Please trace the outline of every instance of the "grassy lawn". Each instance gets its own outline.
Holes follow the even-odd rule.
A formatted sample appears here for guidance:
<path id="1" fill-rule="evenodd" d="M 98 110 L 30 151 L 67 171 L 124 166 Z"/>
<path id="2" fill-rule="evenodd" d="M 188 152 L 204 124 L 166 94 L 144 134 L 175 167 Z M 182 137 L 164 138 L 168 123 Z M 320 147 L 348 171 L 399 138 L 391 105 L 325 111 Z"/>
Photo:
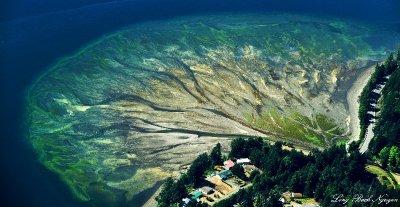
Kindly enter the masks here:
<path id="1" fill-rule="evenodd" d="M 377 166 L 373 165 L 367 165 L 365 169 L 369 172 L 376 175 L 378 179 L 382 184 L 387 186 L 390 187 L 397 188 L 397 183 L 392 174 L 388 172 Z"/>
<path id="2" fill-rule="evenodd" d="M 295 199 L 294 202 L 302 204 L 317 204 L 318 206 L 318 202 L 313 198 L 305 198 L 301 199 Z"/>
<path id="3" fill-rule="evenodd" d="M 396 173 L 392 173 L 392 174 L 394 178 L 397 182 L 399 185 L 400 183 L 400 174 Z"/>

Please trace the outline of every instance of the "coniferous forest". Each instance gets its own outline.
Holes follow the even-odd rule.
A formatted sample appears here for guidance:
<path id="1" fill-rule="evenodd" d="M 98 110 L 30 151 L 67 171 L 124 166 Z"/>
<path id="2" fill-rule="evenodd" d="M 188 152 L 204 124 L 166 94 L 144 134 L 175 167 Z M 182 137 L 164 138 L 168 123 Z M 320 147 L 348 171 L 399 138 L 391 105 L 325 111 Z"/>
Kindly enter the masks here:
<path id="1" fill-rule="evenodd" d="M 372 154 L 377 156 L 383 167 L 396 172 L 400 172 L 400 103 L 400 71 L 398 68 L 391 76 L 382 92 L 382 102 L 381 100 L 382 109 L 376 126 L 374 129 L 375 136 L 370 145 L 370 149 Z M 400 60 L 399 56 L 398 58 L 399 62 Z"/>
<path id="2" fill-rule="evenodd" d="M 392 53 L 384 63 L 385 64 L 377 65 L 374 73 L 368 84 L 364 89 L 360 99 L 360 107 L 359 116 L 360 114 L 361 128 L 364 130 L 372 118 L 366 112 L 370 110 L 375 110 L 379 116 L 378 117 L 374 130 L 374 137 L 370 143 L 368 155 L 377 162 L 384 168 L 391 171 L 400 172 L 400 87 L 400 50 L 395 57 Z M 385 82 L 385 86 L 380 94 L 374 94 L 373 90 L 381 83 Z M 374 101 L 374 99 L 378 99 L 378 108 L 372 109 L 369 103 Z"/>

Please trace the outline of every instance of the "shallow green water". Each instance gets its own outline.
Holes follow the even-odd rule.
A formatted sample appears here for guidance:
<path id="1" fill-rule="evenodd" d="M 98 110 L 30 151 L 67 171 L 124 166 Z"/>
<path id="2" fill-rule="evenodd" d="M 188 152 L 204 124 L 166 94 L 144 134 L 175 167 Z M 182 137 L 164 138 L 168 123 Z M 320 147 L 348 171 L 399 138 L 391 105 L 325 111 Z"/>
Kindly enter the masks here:
<path id="1" fill-rule="evenodd" d="M 194 145 L 205 145 L 209 137 L 220 138 L 224 135 L 263 136 L 273 140 L 287 140 L 305 148 L 324 147 L 346 138 L 345 122 L 347 109 L 343 92 L 362 69 L 383 59 L 400 44 L 399 35 L 391 31 L 371 25 L 337 19 L 280 14 L 249 14 L 237 15 L 225 14 L 174 19 L 157 22 L 148 22 L 133 26 L 94 42 L 73 56 L 65 58 L 55 65 L 32 85 L 27 98 L 28 118 L 30 122 L 29 140 L 39 155 L 41 162 L 49 169 L 58 174 L 80 200 L 106 206 L 132 204 L 142 192 L 146 193 L 162 180 L 176 172 L 194 156 L 207 148 L 197 148 L 189 152 L 182 151 Z M 189 154 L 188 160 L 180 158 Z"/>

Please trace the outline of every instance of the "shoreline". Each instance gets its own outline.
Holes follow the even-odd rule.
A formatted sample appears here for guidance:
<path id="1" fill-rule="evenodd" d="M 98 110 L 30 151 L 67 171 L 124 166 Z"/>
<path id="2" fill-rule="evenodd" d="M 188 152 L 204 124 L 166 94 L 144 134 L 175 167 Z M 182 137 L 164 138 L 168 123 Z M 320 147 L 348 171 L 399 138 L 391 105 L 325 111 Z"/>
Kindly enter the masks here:
<path id="1" fill-rule="evenodd" d="M 352 86 L 348 91 L 346 96 L 349 109 L 349 129 L 351 130 L 351 134 L 350 139 L 347 143 L 347 145 L 352 142 L 354 141 L 358 141 L 360 138 L 360 121 L 358 115 L 360 104 L 358 99 L 362 92 L 364 88 L 367 84 L 375 68 L 375 64 L 361 73 L 354 82 Z"/>
<path id="2" fill-rule="evenodd" d="M 146 202 L 147 203 L 143 204 L 143 207 L 156 207 L 157 205 L 157 201 L 155 199 L 159 194 L 161 192 L 162 188 L 163 185 L 162 184 Z"/>
<path id="3" fill-rule="evenodd" d="M 358 111 L 360 105 L 358 99 L 369 80 L 375 68 L 375 65 L 372 65 L 362 72 L 356 79 L 347 93 L 346 97 L 349 109 L 349 129 L 351 130 L 351 134 L 350 139 L 347 144 L 351 143 L 353 141 L 358 141 L 360 134 L 360 121 L 358 117 Z M 155 197 L 161 192 L 162 184 L 146 202 L 143 206 L 148 207 L 155 207 L 157 204 Z"/>

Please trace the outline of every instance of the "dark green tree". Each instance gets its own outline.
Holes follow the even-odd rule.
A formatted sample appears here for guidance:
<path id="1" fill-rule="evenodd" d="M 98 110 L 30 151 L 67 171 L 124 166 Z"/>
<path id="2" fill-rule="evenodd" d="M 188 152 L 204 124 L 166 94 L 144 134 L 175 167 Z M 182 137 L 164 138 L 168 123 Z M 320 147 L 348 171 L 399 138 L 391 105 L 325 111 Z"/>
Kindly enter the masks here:
<path id="1" fill-rule="evenodd" d="M 205 153 L 204 153 L 200 155 L 194 160 L 187 173 L 187 175 L 189 182 L 190 183 L 195 184 L 193 185 L 197 187 L 200 186 L 204 181 L 204 173 L 212 167 L 212 162 L 209 156 Z"/>
<path id="2" fill-rule="evenodd" d="M 250 181 L 252 181 L 256 178 L 255 177 L 260 175 L 260 172 L 257 170 L 251 172 L 249 177 Z"/>
<path id="3" fill-rule="evenodd" d="M 385 72 L 386 75 L 390 75 L 396 68 L 397 70 L 397 63 L 395 59 L 394 60 L 394 56 L 393 53 L 391 53 L 385 62 L 384 66 Z"/>
<path id="4" fill-rule="evenodd" d="M 246 144 L 246 140 L 243 138 L 236 138 L 238 139 L 234 139 L 231 143 L 231 150 L 229 154 L 229 157 L 233 158 L 234 157 L 239 158 L 244 156 L 242 156 L 244 153 L 244 149 Z"/>
<path id="5" fill-rule="evenodd" d="M 302 191 L 304 187 L 303 184 L 303 183 L 300 177 L 299 173 L 295 173 L 292 177 L 291 175 L 291 180 L 289 182 L 289 187 L 291 191 L 298 192 Z"/>
<path id="6" fill-rule="evenodd" d="M 400 68 L 400 47 L 397 53 L 396 59 L 397 63 L 397 67 Z"/>
<path id="7" fill-rule="evenodd" d="M 210 154 L 210 158 L 214 166 L 215 165 L 222 165 L 223 163 L 222 155 L 221 150 L 221 145 L 222 144 L 218 143 L 217 144 L 212 150 Z"/>
<path id="8" fill-rule="evenodd" d="M 238 165 L 235 165 L 231 168 L 232 174 L 236 175 L 239 178 L 243 180 L 248 180 L 246 176 L 245 177 L 245 173 L 244 170 L 242 166 L 237 164 Z"/>
<path id="9" fill-rule="evenodd" d="M 357 141 L 354 141 L 350 143 L 349 148 L 349 152 L 355 151 L 359 150 L 359 145 L 360 147 L 361 140 Z"/>
<path id="10" fill-rule="evenodd" d="M 168 207 L 172 206 L 180 201 L 180 198 L 177 198 L 174 191 L 176 186 L 175 183 L 171 177 L 169 177 L 165 182 L 163 185 L 162 190 L 158 196 L 157 195 L 156 200 L 158 203 L 158 207 Z"/>
<path id="11" fill-rule="evenodd" d="M 193 202 L 191 202 L 187 205 L 185 206 L 188 207 L 208 207 L 208 205 L 203 203 L 197 202 L 191 201 Z"/>
<path id="12" fill-rule="evenodd" d="M 389 157 L 389 151 L 390 151 L 388 147 L 385 146 L 379 153 L 378 155 L 382 166 L 383 168 L 387 168 L 388 161 Z"/>
<path id="13" fill-rule="evenodd" d="M 281 197 L 281 193 L 275 189 L 273 190 L 269 193 L 269 196 L 266 201 L 265 205 L 262 206 L 269 207 L 282 207 L 283 205 L 283 203 L 279 200 Z"/>
<path id="14" fill-rule="evenodd" d="M 264 156 L 263 151 L 258 149 L 253 149 L 249 157 L 252 162 L 253 163 L 257 166 L 260 166 L 262 159 Z"/>
<path id="15" fill-rule="evenodd" d="M 392 146 L 390 149 L 388 160 L 388 164 L 391 170 L 393 171 L 397 171 L 399 170 L 400 160 L 400 151 L 398 147 L 396 146 Z"/>

